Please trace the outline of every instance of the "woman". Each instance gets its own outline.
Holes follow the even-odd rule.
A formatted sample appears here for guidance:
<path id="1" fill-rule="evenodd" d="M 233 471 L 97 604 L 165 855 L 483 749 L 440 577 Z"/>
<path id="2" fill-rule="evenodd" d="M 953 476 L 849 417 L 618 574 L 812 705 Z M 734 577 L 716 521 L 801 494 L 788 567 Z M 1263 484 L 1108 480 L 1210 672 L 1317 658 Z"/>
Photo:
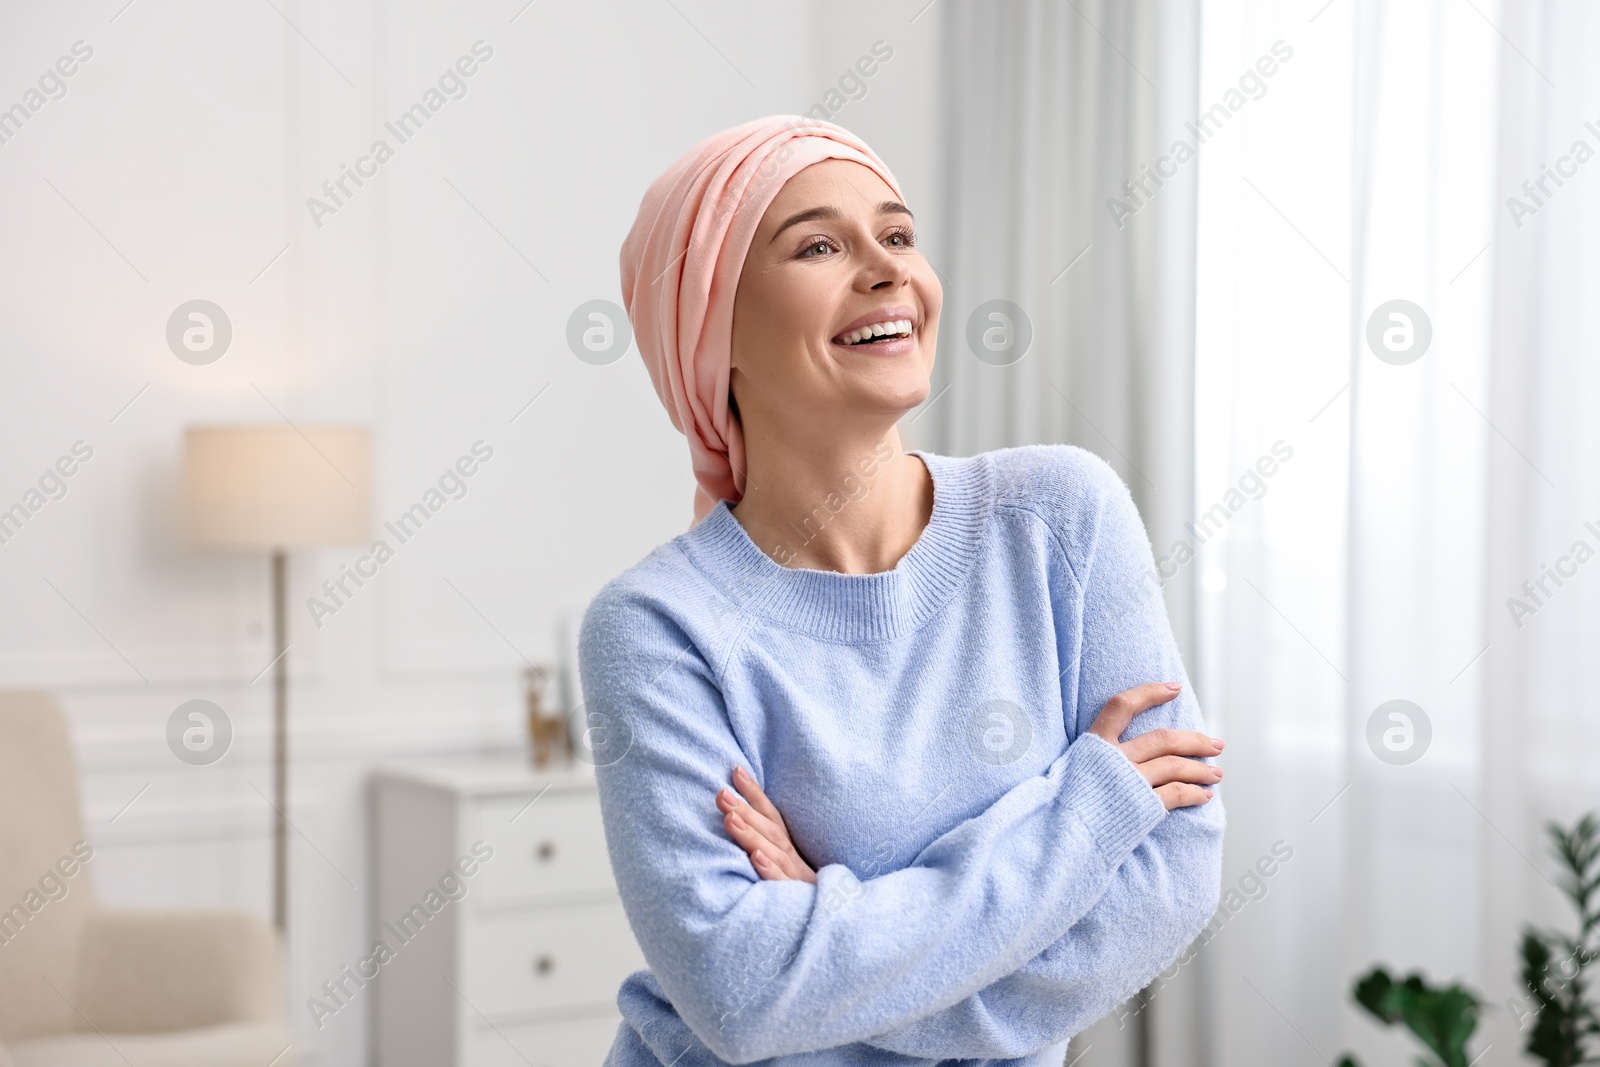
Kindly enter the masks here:
<path id="1" fill-rule="evenodd" d="M 863 142 L 831 123 L 779 116 L 735 127 L 696 146 L 650 187 L 622 251 L 623 292 L 641 351 L 674 424 L 688 436 L 697 484 L 695 525 L 607 585 L 587 610 L 580 637 L 581 674 L 608 845 L 623 902 L 651 970 L 631 974 L 618 995 L 624 1019 L 607 1063 L 620 1067 L 729 1063 L 910 1064 L 956 1059 L 1059 1065 L 1068 1038 L 1150 981 L 1208 921 L 1218 900 L 1223 813 L 1212 793 L 1221 743 L 1206 736 L 1159 598 L 1149 591 L 1150 547 L 1126 487 L 1101 460 L 1066 445 L 1017 448 L 961 459 L 902 449 L 896 421 L 927 397 L 942 295 L 892 174 Z"/>

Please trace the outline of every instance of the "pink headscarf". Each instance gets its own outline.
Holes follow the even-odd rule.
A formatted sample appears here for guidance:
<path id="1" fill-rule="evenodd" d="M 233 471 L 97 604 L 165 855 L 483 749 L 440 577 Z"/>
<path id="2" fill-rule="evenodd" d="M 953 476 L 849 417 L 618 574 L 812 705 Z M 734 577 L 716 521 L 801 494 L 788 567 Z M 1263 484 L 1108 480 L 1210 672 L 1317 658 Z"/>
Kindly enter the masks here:
<path id="1" fill-rule="evenodd" d="M 732 315 L 736 290 L 748 248 L 764 212 L 788 179 L 812 163 L 832 158 L 856 161 L 873 169 L 903 201 L 899 186 L 885 164 L 859 138 L 834 123 L 796 115 L 779 115 L 738 125 L 699 142 L 650 185 L 620 255 L 623 299 L 640 350 L 656 390 L 677 429 L 687 437 L 696 481 L 693 528 L 721 499 L 739 501 L 745 486 L 744 441 L 729 406 Z"/>

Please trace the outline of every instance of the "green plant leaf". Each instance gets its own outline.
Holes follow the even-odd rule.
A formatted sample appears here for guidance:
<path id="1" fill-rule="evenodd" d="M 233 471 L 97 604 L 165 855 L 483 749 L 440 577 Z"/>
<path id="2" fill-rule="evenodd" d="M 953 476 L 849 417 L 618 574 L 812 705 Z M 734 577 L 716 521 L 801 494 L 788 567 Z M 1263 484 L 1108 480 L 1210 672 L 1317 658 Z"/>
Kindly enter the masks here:
<path id="1" fill-rule="evenodd" d="M 1459 985 L 1435 987 L 1429 985 L 1419 971 L 1397 983 L 1383 967 L 1376 967 L 1356 983 L 1352 994 L 1356 1001 L 1383 1024 L 1403 1023 L 1436 1058 L 1436 1062 L 1421 1061 L 1425 1067 L 1468 1067 L 1467 1045 L 1476 1028 L 1481 1002 L 1472 992 Z"/>
<path id="2" fill-rule="evenodd" d="M 1600 884 L 1600 828 L 1594 813 L 1586 813 L 1567 831 L 1555 822 L 1545 824 L 1553 852 L 1562 865 L 1559 886 L 1579 915 L 1577 933 L 1525 929 L 1522 942 L 1522 980 L 1538 1005 L 1534 1023 L 1525 1043 L 1525 1050 L 1551 1067 L 1568 1067 L 1595 1062 L 1588 1054 L 1591 1038 L 1600 1034 L 1595 1005 L 1590 999 L 1586 970 L 1596 959 L 1596 948 L 1591 942 L 1593 933 L 1600 927 L 1600 911 L 1594 907 Z"/>

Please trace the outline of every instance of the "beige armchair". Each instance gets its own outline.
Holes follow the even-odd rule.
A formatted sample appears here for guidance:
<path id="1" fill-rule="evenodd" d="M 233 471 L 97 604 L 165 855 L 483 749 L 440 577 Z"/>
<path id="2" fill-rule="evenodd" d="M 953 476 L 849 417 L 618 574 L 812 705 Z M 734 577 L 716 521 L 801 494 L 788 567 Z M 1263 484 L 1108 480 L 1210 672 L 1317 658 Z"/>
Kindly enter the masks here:
<path id="1" fill-rule="evenodd" d="M 75 761 L 64 718 L 53 697 L 35 692 L 0 692 L 0 1047 L 0 1067 L 293 1067 L 294 1054 L 283 1014 L 277 937 L 265 922 L 251 914 L 211 910 L 135 911 L 104 909 L 96 903 L 92 885 L 93 849 L 82 828 Z"/>

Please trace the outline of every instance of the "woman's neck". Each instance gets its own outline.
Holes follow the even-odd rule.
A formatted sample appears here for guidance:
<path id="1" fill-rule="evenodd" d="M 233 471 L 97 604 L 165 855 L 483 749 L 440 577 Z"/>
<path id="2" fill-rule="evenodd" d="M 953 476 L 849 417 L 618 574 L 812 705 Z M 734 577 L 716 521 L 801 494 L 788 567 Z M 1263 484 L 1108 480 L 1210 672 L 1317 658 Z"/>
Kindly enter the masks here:
<path id="1" fill-rule="evenodd" d="M 875 573 L 891 570 L 916 542 L 932 515 L 933 479 L 921 460 L 904 452 L 896 426 L 891 424 L 886 432 L 850 438 L 817 436 L 801 440 L 745 437 L 747 467 L 744 497 L 730 510 L 754 543 L 783 566 L 857 574 Z"/>

